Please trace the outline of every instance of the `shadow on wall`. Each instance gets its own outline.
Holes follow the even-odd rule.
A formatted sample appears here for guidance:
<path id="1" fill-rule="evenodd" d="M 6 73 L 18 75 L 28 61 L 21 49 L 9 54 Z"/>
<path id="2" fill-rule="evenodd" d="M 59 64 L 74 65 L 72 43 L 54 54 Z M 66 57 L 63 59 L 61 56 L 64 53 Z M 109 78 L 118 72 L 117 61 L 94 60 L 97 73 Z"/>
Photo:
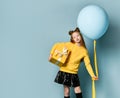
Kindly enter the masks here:
<path id="1" fill-rule="evenodd" d="M 120 30 L 118 26 L 120 25 L 116 24 L 110 24 L 108 29 L 104 36 L 102 37 L 97 41 L 99 45 L 99 49 L 103 50 L 104 51 L 109 51 L 107 50 L 112 51 L 116 49 L 120 48 L 120 43 L 119 45 L 120 39 L 120 32 L 119 34 Z"/>
<path id="2" fill-rule="evenodd" d="M 119 89 L 117 84 L 119 84 L 118 81 L 120 81 L 120 79 L 117 77 L 116 76 L 120 73 L 118 69 L 120 68 L 119 66 L 120 62 L 119 59 L 120 55 L 119 57 L 120 49 L 120 32 L 119 23 L 117 22 L 111 22 L 111 24 L 109 26 L 108 30 L 104 36 L 99 40 L 98 39 L 99 48 L 98 46 L 98 51 L 101 51 L 101 55 L 99 52 L 100 57 L 102 57 L 101 59 L 99 58 L 101 62 L 100 63 L 101 66 L 99 68 L 99 73 L 103 73 L 101 75 L 102 80 L 101 78 L 100 82 L 101 80 L 100 84 L 100 86 L 102 81 L 103 84 L 102 85 L 104 86 L 103 88 L 103 92 L 104 92 L 106 96 L 110 95 L 115 97 L 118 98 L 119 93 Z M 111 90 L 113 90 L 112 93 L 111 95 Z M 105 86 L 104 85 L 107 83 L 107 85 Z M 112 80 L 111 78 L 112 76 Z M 112 98 L 111 96 L 110 98 Z"/>

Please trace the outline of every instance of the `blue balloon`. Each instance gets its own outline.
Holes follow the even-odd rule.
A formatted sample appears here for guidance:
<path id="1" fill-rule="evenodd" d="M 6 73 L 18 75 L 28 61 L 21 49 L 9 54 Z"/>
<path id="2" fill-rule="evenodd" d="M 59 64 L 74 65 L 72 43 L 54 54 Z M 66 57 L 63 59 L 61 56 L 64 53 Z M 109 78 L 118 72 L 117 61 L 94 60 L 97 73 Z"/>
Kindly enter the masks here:
<path id="1" fill-rule="evenodd" d="M 84 35 L 89 38 L 94 40 L 98 39 L 103 35 L 104 35 L 107 29 L 108 29 L 109 23 L 109 18 L 105 10 L 101 7 L 97 5 L 89 5 L 85 7 L 80 11 L 80 12 L 78 16 L 77 23 L 78 27 L 83 35 Z"/>

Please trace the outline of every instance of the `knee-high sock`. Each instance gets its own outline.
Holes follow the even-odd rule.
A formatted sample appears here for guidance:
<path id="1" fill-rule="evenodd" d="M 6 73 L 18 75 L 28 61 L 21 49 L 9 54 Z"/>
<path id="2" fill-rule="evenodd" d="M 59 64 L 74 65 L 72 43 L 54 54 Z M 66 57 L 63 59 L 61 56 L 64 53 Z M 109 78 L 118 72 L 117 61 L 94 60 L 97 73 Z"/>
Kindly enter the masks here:
<path id="1" fill-rule="evenodd" d="M 82 93 L 76 93 L 76 98 L 82 98 Z"/>
<path id="2" fill-rule="evenodd" d="M 66 96 L 68 97 L 64 96 L 64 98 L 70 98 L 70 96 Z"/>

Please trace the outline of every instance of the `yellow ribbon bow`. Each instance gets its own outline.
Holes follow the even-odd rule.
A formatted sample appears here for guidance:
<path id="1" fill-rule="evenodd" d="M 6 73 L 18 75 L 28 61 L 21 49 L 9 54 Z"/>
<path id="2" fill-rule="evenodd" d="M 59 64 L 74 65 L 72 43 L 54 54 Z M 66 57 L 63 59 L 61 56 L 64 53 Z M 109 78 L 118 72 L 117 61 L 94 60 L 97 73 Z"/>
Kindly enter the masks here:
<path id="1" fill-rule="evenodd" d="M 54 55 L 59 55 L 59 57 L 63 57 L 61 56 L 69 54 L 67 52 L 67 48 L 64 47 L 62 50 L 62 51 L 55 50 L 55 52 L 56 54 Z"/>
<path id="2" fill-rule="evenodd" d="M 64 47 L 62 50 L 62 51 L 55 50 L 55 53 L 57 54 L 54 54 L 59 56 L 60 57 L 56 60 L 59 60 L 54 64 L 59 64 L 63 55 L 67 56 L 68 52 L 67 48 Z"/>

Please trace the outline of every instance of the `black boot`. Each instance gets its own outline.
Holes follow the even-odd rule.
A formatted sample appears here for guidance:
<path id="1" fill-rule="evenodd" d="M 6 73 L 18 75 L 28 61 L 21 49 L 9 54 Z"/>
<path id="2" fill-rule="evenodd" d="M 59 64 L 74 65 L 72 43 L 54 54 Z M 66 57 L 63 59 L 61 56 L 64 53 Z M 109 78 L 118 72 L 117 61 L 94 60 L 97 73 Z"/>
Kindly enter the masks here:
<path id="1" fill-rule="evenodd" d="M 82 98 L 82 93 L 76 93 L 76 98 Z"/>

